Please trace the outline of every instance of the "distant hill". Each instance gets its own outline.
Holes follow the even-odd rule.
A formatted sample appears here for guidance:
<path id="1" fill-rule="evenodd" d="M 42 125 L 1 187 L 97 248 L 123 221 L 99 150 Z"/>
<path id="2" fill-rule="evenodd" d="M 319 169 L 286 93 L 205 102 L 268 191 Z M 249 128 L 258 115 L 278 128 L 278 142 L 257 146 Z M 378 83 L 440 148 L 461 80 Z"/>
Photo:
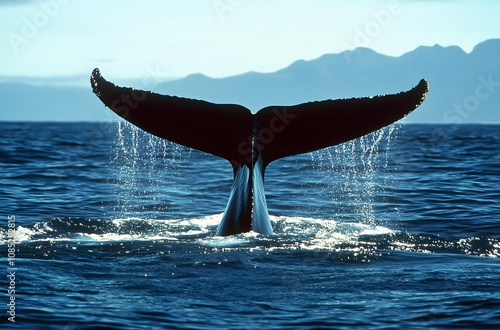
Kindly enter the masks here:
<path id="1" fill-rule="evenodd" d="M 500 123 L 500 39 L 492 39 L 479 44 L 468 54 L 457 46 L 443 47 L 436 45 L 431 47 L 423 46 L 399 57 L 385 56 L 364 47 L 338 54 L 328 54 L 310 61 L 300 60 L 281 70 L 271 73 L 260 73 L 252 72 L 225 78 L 212 78 L 199 74 L 190 75 L 182 79 L 165 82 L 155 87 L 155 91 L 160 93 L 202 99 L 219 103 L 240 103 L 255 112 L 266 105 L 290 105 L 314 100 L 331 99 L 394 93 L 412 88 L 422 78 L 426 78 L 430 85 L 430 92 L 427 100 L 420 109 L 408 116 L 406 122 L 461 123 L 473 122 L 490 123 Z M 26 84 L 0 83 L 0 120 L 81 120 L 101 120 L 110 116 L 89 88 L 42 86 L 31 86 Z M 114 80 L 103 72 L 107 79 Z"/>

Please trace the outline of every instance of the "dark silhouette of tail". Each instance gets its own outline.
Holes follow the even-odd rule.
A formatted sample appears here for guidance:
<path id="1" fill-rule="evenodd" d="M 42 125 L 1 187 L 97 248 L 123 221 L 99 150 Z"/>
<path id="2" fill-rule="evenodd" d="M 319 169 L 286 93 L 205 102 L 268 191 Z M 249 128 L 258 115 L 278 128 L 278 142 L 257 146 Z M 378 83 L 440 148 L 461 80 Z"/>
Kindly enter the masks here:
<path id="1" fill-rule="evenodd" d="M 266 234 L 272 233 L 267 211 L 263 186 L 264 171 L 272 161 L 287 156 L 310 152 L 345 142 L 367 134 L 386 126 L 404 117 L 419 106 L 424 100 L 428 91 L 427 81 L 423 80 L 411 90 L 397 94 L 372 97 L 322 101 L 305 103 L 293 106 L 271 106 L 262 109 L 255 114 L 243 106 L 232 104 L 216 104 L 204 101 L 163 95 L 114 85 L 103 78 L 97 68 L 91 74 L 91 84 L 94 92 L 102 102 L 121 117 L 142 129 L 164 139 L 227 159 L 233 167 L 235 179 L 226 211 L 218 230 L 218 235 L 229 235 L 253 230 Z"/>

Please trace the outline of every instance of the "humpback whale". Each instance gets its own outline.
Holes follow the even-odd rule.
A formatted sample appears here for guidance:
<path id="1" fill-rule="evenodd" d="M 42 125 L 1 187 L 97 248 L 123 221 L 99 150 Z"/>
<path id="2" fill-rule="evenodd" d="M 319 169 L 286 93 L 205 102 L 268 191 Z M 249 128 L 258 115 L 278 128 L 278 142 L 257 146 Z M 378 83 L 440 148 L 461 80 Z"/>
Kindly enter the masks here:
<path id="1" fill-rule="evenodd" d="M 423 79 L 411 90 L 395 94 L 361 98 L 317 101 L 290 106 L 271 106 L 263 108 L 254 114 L 248 109 L 240 105 L 232 104 L 216 104 L 205 101 L 158 94 L 156 93 L 118 86 L 104 79 L 98 69 L 94 69 L 90 78 L 93 91 L 104 104 L 121 117 L 149 133 L 176 143 L 221 157 L 229 161 L 233 169 L 234 179 L 228 203 L 221 221 L 217 229 L 217 235 L 224 236 L 253 231 L 269 236 L 273 232 L 268 213 L 264 188 L 264 176 L 266 168 L 272 161 L 288 156 L 310 152 L 339 144 L 360 137 L 389 125 L 404 117 L 419 106 L 425 100 L 428 90 L 428 83 Z"/>

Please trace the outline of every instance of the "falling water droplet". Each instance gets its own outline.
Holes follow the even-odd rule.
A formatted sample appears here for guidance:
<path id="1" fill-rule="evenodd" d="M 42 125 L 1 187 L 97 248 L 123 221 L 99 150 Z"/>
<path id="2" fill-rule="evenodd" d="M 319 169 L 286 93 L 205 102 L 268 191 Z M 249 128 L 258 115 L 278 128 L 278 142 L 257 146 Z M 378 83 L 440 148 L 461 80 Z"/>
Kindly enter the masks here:
<path id="1" fill-rule="evenodd" d="M 117 123 L 116 138 L 110 161 L 113 172 L 110 176 L 114 178 L 115 184 L 116 207 L 114 211 L 122 218 L 134 217 L 147 218 L 146 212 L 157 213 L 165 208 L 162 198 L 165 194 L 164 190 L 167 182 L 168 188 L 175 189 L 175 177 L 180 175 L 178 159 L 190 157 L 182 153 L 186 150 L 180 146 L 145 132 L 128 122 L 121 120 Z"/>
<path id="2" fill-rule="evenodd" d="M 387 174 L 389 145 L 392 139 L 391 137 L 398 128 L 394 125 L 390 126 L 362 137 L 337 146 L 319 151 L 312 154 L 313 167 L 317 172 L 329 173 L 329 175 L 322 175 L 322 184 L 327 187 L 322 190 L 328 190 L 331 197 L 333 217 L 340 220 L 356 221 L 371 224 L 376 222 L 377 214 L 376 210 L 377 196 L 383 193 L 390 179 Z"/>

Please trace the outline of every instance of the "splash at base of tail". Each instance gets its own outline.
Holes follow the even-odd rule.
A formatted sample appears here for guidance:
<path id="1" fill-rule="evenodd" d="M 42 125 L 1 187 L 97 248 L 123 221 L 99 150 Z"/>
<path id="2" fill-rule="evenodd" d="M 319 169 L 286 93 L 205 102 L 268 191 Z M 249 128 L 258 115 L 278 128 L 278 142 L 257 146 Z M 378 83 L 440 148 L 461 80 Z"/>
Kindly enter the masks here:
<path id="1" fill-rule="evenodd" d="M 94 92 L 104 104 L 121 117 L 149 133 L 176 143 L 221 157 L 229 161 L 234 170 L 234 180 L 229 200 L 223 217 L 217 230 L 217 235 L 225 236 L 246 232 L 251 230 L 268 235 L 273 233 L 268 213 L 264 189 L 264 175 L 266 167 L 274 160 L 288 156 L 314 151 L 342 143 L 360 137 L 389 125 L 404 117 L 419 106 L 425 100 L 428 90 L 428 84 L 424 79 L 411 90 L 397 94 L 372 97 L 322 101 L 305 103 L 293 106 L 271 106 L 262 109 L 255 114 L 243 106 L 232 104 L 216 104 L 204 101 L 164 95 L 114 85 L 103 78 L 97 68 L 91 74 L 91 84 Z"/>

